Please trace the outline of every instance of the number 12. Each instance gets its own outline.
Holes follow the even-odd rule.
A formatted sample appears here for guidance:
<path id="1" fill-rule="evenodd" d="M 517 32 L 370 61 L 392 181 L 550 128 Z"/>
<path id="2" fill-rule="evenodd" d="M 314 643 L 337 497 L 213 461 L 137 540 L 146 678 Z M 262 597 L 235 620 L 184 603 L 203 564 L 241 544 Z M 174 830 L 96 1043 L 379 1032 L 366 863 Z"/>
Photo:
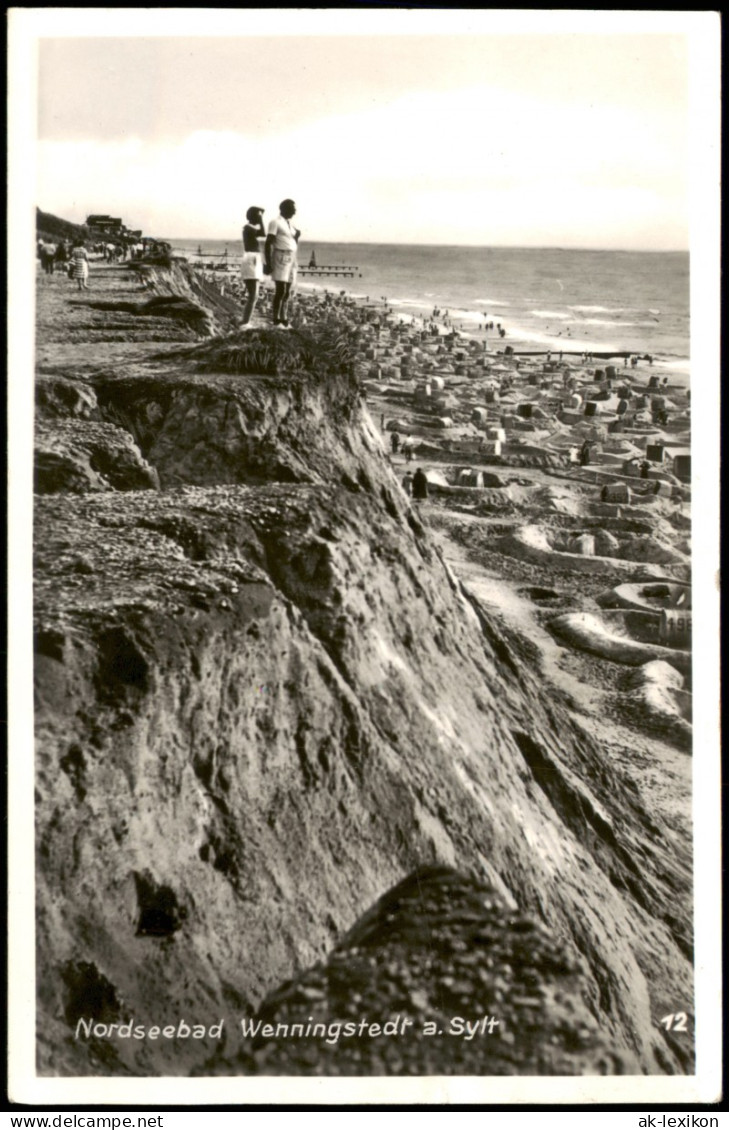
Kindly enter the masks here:
<path id="1" fill-rule="evenodd" d="M 688 1018 L 686 1012 L 680 1012 L 675 1014 L 669 1014 L 663 1017 L 659 1022 L 668 1031 L 672 1031 L 683 1032 L 687 1031 L 687 1022 Z"/>

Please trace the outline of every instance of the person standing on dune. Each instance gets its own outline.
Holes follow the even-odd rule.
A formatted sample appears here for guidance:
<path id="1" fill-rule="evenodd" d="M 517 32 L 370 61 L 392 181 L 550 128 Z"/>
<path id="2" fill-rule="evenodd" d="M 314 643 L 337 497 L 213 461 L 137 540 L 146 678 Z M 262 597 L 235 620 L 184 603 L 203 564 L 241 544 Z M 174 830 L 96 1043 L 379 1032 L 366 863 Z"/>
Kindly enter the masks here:
<path id="1" fill-rule="evenodd" d="M 243 313 L 242 326 L 248 328 L 257 301 L 260 282 L 263 278 L 263 263 L 258 240 L 265 237 L 265 231 L 263 225 L 263 209 L 257 206 L 253 206 L 247 209 L 246 217 L 247 221 L 242 230 L 243 245 L 244 249 L 241 264 L 241 276 L 246 292 L 246 302 Z"/>
<path id="2" fill-rule="evenodd" d="M 296 206 L 293 200 L 286 199 L 280 203 L 280 215 L 269 223 L 265 247 L 265 258 L 264 273 L 271 275 L 275 285 L 273 305 L 273 326 L 288 328 L 288 304 L 291 292 L 296 280 L 297 266 L 297 248 L 301 232 L 291 222 L 296 212 Z"/>

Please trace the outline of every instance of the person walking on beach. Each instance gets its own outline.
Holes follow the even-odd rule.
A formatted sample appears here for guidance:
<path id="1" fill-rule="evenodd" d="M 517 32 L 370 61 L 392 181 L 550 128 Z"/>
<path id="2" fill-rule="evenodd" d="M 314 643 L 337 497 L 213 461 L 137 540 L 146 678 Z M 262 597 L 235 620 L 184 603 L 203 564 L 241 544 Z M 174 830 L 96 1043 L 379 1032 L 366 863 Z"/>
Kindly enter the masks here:
<path id="1" fill-rule="evenodd" d="M 79 290 L 86 289 L 90 289 L 87 282 L 89 273 L 88 255 L 84 244 L 79 240 L 72 248 L 70 259 L 71 259 L 71 268 L 70 277 L 77 280 Z"/>
<path id="2" fill-rule="evenodd" d="M 291 292 L 296 280 L 297 264 L 296 258 L 300 232 L 291 222 L 296 212 L 296 206 L 294 200 L 286 199 L 280 203 L 280 215 L 269 223 L 265 246 L 265 260 L 264 273 L 270 274 L 275 284 L 275 290 L 273 304 L 273 325 L 288 329 L 288 304 Z"/>
<path id="3" fill-rule="evenodd" d="M 246 212 L 246 224 L 242 227 L 243 253 L 241 264 L 241 276 L 246 292 L 246 301 L 243 312 L 242 327 L 247 328 L 250 323 L 258 297 L 260 283 L 263 279 L 263 260 L 259 245 L 259 239 L 265 238 L 266 233 L 263 224 L 263 208 L 252 206 Z"/>

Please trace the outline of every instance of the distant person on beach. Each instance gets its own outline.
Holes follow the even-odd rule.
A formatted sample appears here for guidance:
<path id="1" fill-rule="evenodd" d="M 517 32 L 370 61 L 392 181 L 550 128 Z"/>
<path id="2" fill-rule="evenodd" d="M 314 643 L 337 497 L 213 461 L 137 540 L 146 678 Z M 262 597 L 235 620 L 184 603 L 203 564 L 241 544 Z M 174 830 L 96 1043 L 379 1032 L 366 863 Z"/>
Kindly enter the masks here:
<path id="1" fill-rule="evenodd" d="M 393 454 L 397 454 L 400 446 L 400 435 L 397 431 L 393 431 L 391 437 L 390 443 L 392 452 Z"/>
<path id="2" fill-rule="evenodd" d="M 269 223 L 265 246 L 265 258 L 264 273 L 270 274 L 275 284 L 275 290 L 273 302 L 273 325 L 288 329 L 288 304 L 291 292 L 296 280 L 297 264 L 297 248 L 301 232 L 291 222 L 296 212 L 295 201 L 286 198 L 280 205 L 280 215 Z"/>
<path id="3" fill-rule="evenodd" d="M 585 440 L 582 445 L 579 456 L 579 461 L 581 466 L 589 465 L 590 461 L 590 446 L 589 441 Z"/>
<path id="4" fill-rule="evenodd" d="M 418 467 L 413 474 L 412 485 L 412 495 L 414 499 L 418 503 L 428 498 L 428 480 L 422 468 Z"/>
<path id="5" fill-rule="evenodd" d="M 260 239 L 265 238 L 266 234 L 263 224 L 263 207 L 251 206 L 246 213 L 246 224 L 242 227 L 243 250 L 241 265 L 241 276 L 246 292 L 246 301 L 243 313 L 242 326 L 247 327 L 250 323 L 258 297 L 260 282 L 264 279 L 263 259 L 259 244 Z"/>
<path id="6" fill-rule="evenodd" d="M 83 242 L 79 241 L 72 247 L 70 259 L 71 266 L 70 277 L 77 281 L 79 290 L 86 289 L 90 289 L 88 285 L 89 267 L 87 251 Z"/>
<path id="7" fill-rule="evenodd" d="M 408 471 L 404 476 L 402 480 L 402 485 L 406 495 L 411 496 L 412 492 L 413 477 L 412 473 Z"/>

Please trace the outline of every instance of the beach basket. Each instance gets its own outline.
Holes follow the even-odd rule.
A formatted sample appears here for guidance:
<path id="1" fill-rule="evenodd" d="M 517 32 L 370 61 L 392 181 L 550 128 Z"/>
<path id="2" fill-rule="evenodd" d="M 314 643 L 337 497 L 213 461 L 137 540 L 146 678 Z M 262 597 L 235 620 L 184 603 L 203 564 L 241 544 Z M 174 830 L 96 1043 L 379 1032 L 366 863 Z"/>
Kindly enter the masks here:
<path id="1" fill-rule="evenodd" d="M 673 465 L 674 474 L 683 482 L 690 482 L 691 478 L 691 456 L 688 454 L 674 456 Z"/>
<path id="2" fill-rule="evenodd" d="M 571 552 L 575 553 L 582 556 L 595 556 L 595 539 L 593 535 L 584 534 L 575 538 L 570 547 Z"/>
<path id="3" fill-rule="evenodd" d="M 660 628 L 661 640 L 669 646 L 680 647 L 687 647 L 691 644 L 692 624 L 692 618 L 690 610 L 682 610 L 664 609 L 661 613 L 661 619 Z"/>
<path id="4" fill-rule="evenodd" d="M 601 501 L 617 504 L 629 504 L 631 500 L 631 491 L 629 485 L 622 483 L 607 484 L 602 488 L 600 496 Z"/>

